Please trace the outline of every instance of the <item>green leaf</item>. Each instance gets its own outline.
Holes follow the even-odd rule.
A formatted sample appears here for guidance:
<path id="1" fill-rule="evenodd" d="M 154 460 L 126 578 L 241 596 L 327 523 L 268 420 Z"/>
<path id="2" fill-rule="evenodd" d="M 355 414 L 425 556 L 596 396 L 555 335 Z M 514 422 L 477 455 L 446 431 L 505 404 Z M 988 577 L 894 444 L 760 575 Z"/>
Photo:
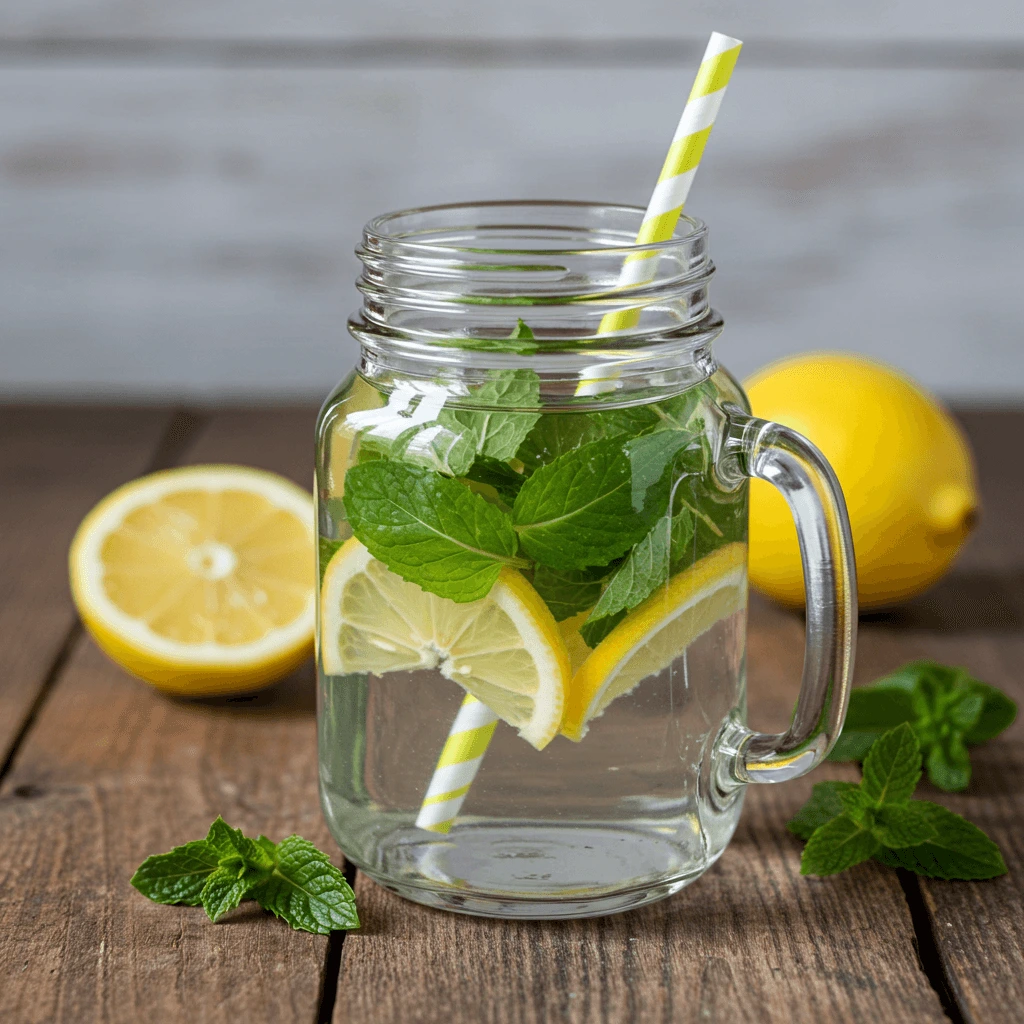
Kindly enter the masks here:
<path id="1" fill-rule="evenodd" d="M 853 789 L 839 791 L 839 797 L 844 813 L 859 824 L 870 827 L 874 820 L 874 801 L 864 792 L 860 786 L 855 786 Z"/>
<path id="2" fill-rule="evenodd" d="M 650 530 L 651 518 L 634 510 L 631 497 L 631 467 L 621 439 L 613 438 L 589 443 L 538 469 L 524 484 L 515 501 L 512 516 L 523 550 L 538 562 L 559 569 L 582 569 L 606 564 L 626 551 Z"/>
<path id="3" fill-rule="evenodd" d="M 845 813 L 841 794 L 859 790 L 858 784 L 838 781 L 827 781 L 814 785 L 811 798 L 787 824 L 788 830 L 803 840 L 809 840 L 817 829 L 828 822 Z"/>
<path id="4" fill-rule="evenodd" d="M 856 731 L 882 732 L 905 722 L 913 722 L 915 718 L 913 703 L 910 694 L 901 688 L 876 685 L 856 688 L 851 691 L 850 700 L 844 727 Z"/>
<path id="5" fill-rule="evenodd" d="M 918 845 L 933 840 L 938 834 L 928 815 L 920 806 L 920 801 L 912 801 L 905 805 L 889 805 L 879 808 L 876 813 L 872 830 L 875 837 L 887 848 L 900 848 Z"/>
<path id="6" fill-rule="evenodd" d="M 845 725 L 842 733 L 828 756 L 829 760 L 838 762 L 857 761 L 862 761 L 879 735 L 877 732 L 864 732 L 849 730 Z"/>
<path id="7" fill-rule="evenodd" d="M 975 726 L 981 715 L 984 705 L 984 699 L 980 694 L 968 691 L 948 709 L 947 716 L 949 722 L 960 732 L 965 732 Z"/>
<path id="8" fill-rule="evenodd" d="M 210 920 L 215 922 L 222 916 L 237 907 L 248 892 L 266 876 L 269 871 L 261 872 L 242 869 L 241 875 L 238 870 L 220 866 L 208 879 L 201 893 L 201 902 Z"/>
<path id="9" fill-rule="evenodd" d="M 208 879 L 219 867 L 219 853 L 206 839 L 190 842 L 174 848 L 166 853 L 147 857 L 131 878 L 131 883 L 137 890 L 150 899 L 160 904 L 184 904 L 196 907 L 201 901 L 201 893 Z"/>
<path id="10" fill-rule="evenodd" d="M 533 585 L 547 605 L 558 622 L 563 621 L 578 613 L 593 608 L 600 597 L 603 583 L 609 571 L 606 567 L 580 570 L 560 570 L 538 564 L 533 574 Z"/>
<path id="11" fill-rule="evenodd" d="M 220 865 L 234 864 L 256 868 L 269 868 L 272 864 L 272 856 L 260 843 L 245 836 L 240 830 L 230 827 L 219 815 L 211 825 L 206 841 L 218 853 Z"/>
<path id="12" fill-rule="evenodd" d="M 656 522 L 649 533 L 633 547 L 626 559 L 613 576 L 580 630 L 583 640 L 594 649 L 621 618 L 620 613 L 629 611 L 636 607 L 658 588 L 666 583 L 669 577 L 671 530 L 671 519 L 665 515 Z"/>
<path id="13" fill-rule="evenodd" d="M 359 924 L 353 892 L 339 869 L 311 843 L 293 834 L 277 845 L 277 862 L 270 877 L 256 886 L 250 894 L 261 906 L 298 929 L 327 935 L 331 930 L 358 928 Z"/>
<path id="14" fill-rule="evenodd" d="M 911 725 L 904 723 L 883 734 L 873 744 L 864 761 L 861 788 L 878 806 L 888 803 L 900 803 L 910 799 L 921 776 L 921 756 L 919 744 Z"/>
<path id="15" fill-rule="evenodd" d="M 694 434 L 685 431 L 672 429 L 658 431 L 633 438 L 625 443 L 624 447 L 631 464 L 632 496 L 633 508 L 639 512 L 644 508 L 649 490 L 665 476 L 665 471 L 677 454 L 693 442 Z M 664 499 L 667 504 L 667 491 Z"/>
<path id="16" fill-rule="evenodd" d="M 926 758 L 926 767 L 929 780 L 938 788 L 950 792 L 960 792 L 968 787 L 971 777 L 971 767 L 969 754 L 959 734 L 951 734 L 931 747 Z"/>
<path id="17" fill-rule="evenodd" d="M 663 425 L 664 419 L 657 406 L 648 404 L 600 412 L 548 413 L 542 416 L 524 440 L 517 454 L 529 473 L 585 445 L 599 440 L 634 437 Z"/>
<path id="18" fill-rule="evenodd" d="M 331 539 L 321 535 L 319 538 L 318 549 L 318 562 L 319 578 L 321 585 L 328 565 L 331 559 L 338 549 L 343 545 L 344 541 Z"/>
<path id="19" fill-rule="evenodd" d="M 1013 700 L 997 689 L 972 679 L 968 684 L 972 691 L 983 698 L 983 705 L 979 718 L 963 737 L 968 744 L 977 744 L 992 739 L 1008 727 L 1016 719 L 1017 707 Z"/>
<path id="20" fill-rule="evenodd" d="M 428 469 L 450 477 L 464 475 L 469 469 L 477 455 L 477 438 L 473 430 L 454 421 L 453 417 L 448 417 L 449 422 L 434 422 L 424 426 L 415 426 L 400 435 L 385 453 L 387 458 Z M 447 417 L 443 410 L 439 415 L 439 420 Z"/>
<path id="21" fill-rule="evenodd" d="M 516 327 L 509 336 L 510 339 L 517 340 L 534 340 L 535 336 L 534 333 L 522 318 L 518 318 Z"/>
<path id="22" fill-rule="evenodd" d="M 867 830 L 844 814 L 820 826 L 812 835 L 804 849 L 801 859 L 801 874 L 825 876 L 840 872 L 870 858 L 879 848 L 879 841 Z"/>
<path id="23" fill-rule="evenodd" d="M 487 411 L 445 407 L 439 414 L 438 421 L 454 433 L 472 438 L 473 453 L 501 461 L 513 458 L 523 441 L 540 418 L 540 413 L 536 411 L 503 412 L 501 407 L 514 407 L 518 409 L 536 409 L 540 403 L 540 384 L 538 375 L 531 369 L 495 370 L 490 381 L 472 390 L 468 397 L 459 401 L 495 409 Z M 455 475 L 462 475 L 470 468 L 469 463 Z"/>
<path id="24" fill-rule="evenodd" d="M 472 465 L 464 475 L 467 480 L 493 487 L 501 500 L 511 507 L 526 478 L 506 463 L 484 456 L 476 457 Z"/>
<path id="25" fill-rule="evenodd" d="M 430 592 L 464 603 L 485 597 L 504 565 L 525 565 L 516 556 L 516 536 L 508 515 L 458 482 L 420 468 L 380 460 L 351 468 L 346 475 L 345 508 L 354 533 L 373 555 L 400 576 Z"/>
<path id="26" fill-rule="evenodd" d="M 882 850 L 876 856 L 881 862 L 893 867 L 900 867 L 931 878 L 973 880 L 987 879 L 1005 874 L 1007 870 L 998 846 L 974 825 L 940 805 L 924 801 L 914 801 L 914 805 L 920 805 L 936 833 L 934 838 L 920 845 L 892 850 Z"/>

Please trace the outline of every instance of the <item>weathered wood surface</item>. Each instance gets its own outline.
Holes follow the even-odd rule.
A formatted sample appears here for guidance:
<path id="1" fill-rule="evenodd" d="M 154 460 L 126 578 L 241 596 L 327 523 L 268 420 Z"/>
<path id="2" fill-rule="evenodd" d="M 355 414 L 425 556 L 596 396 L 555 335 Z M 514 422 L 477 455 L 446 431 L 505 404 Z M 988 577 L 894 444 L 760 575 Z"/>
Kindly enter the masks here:
<path id="1" fill-rule="evenodd" d="M 170 412 L 61 408 L 0 408 L 0 651 L 4 651 L 0 695 L 0 766 L 23 724 L 76 621 L 67 583 L 67 551 L 76 526 L 92 505 L 114 487 L 149 467 L 171 419 Z"/>
<path id="2" fill-rule="evenodd" d="M 272 48 L 243 66 L 208 56 L 23 63 L 0 68 L 0 295 L 5 313 L 0 394 L 236 394 L 321 396 L 354 350 L 343 323 L 358 304 L 352 250 L 368 217 L 403 206 L 474 199 L 571 197 L 645 204 L 691 81 L 692 59 L 676 66 L 559 66 L 556 58 L 537 66 L 424 66 L 399 54 L 363 66 L 290 58 L 279 64 Z M 708 221 L 718 272 L 710 294 L 729 325 L 718 347 L 722 360 L 741 376 L 773 357 L 815 346 L 848 348 L 893 360 L 941 394 L 1012 399 L 1024 385 L 1024 351 L 1016 286 L 1024 211 L 1022 70 L 904 69 L 872 66 L 765 67 L 752 41 L 737 71 L 691 198 L 690 210 Z M 147 5 L 153 19 L 178 10 L 178 4 Z M 34 16 L 35 5 L 6 5 L 12 15 Z"/>
<path id="3" fill-rule="evenodd" d="M 114 669 L 87 638 L 72 653 L 0 788 L 0 974 L 0 1020 L 13 1024 L 104 1021 L 127 1023 L 189 1021 L 316 1021 L 328 940 L 283 928 L 276 920 L 245 907 L 222 927 L 211 927 L 201 910 L 161 907 L 144 900 L 126 882 L 144 856 L 201 836 L 217 813 L 252 834 L 263 832 L 277 840 L 294 831 L 330 849 L 317 801 L 313 676 L 311 666 L 253 700 L 190 702 L 166 699 Z M 185 461 L 240 460 L 308 480 L 313 412 L 264 411 L 215 417 L 199 431 Z"/>
<path id="4" fill-rule="evenodd" d="M 141 857 L 202 832 L 215 813 L 276 838 L 295 830 L 331 848 L 317 805 L 313 685 L 309 668 L 250 703 L 167 701 L 126 677 L 82 637 L 59 671 L 0 786 L 0 1020 L 21 1022 L 276 1021 L 394 1022 L 693 1021 L 943 1021 L 945 997 L 952 1017 L 983 1024 L 1015 1021 L 1024 991 L 1024 850 L 1020 841 L 1022 725 L 975 753 L 976 778 L 963 798 L 929 793 L 970 817 L 999 840 L 1011 869 L 1008 878 L 982 883 L 920 883 L 868 863 L 830 880 L 804 879 L 798 873 L 800 846 L 783 824 L 807 796 L 812 780 L 750 790 L 739 832 L 720 862 L 700 882 L 661 904 L 615 918 L 565 923 L 501 923 L 452 916 L 411 905 L 359 878 L 356 886 L 365 928 L 344 938 L 339 965 L 324 939 L 298 934 L 246 908 L 214 927 L 199 909 L 158 907 L 139 897 L 126 882 Z M 863 622 L 857 679 L 864 682 L 914 656 L 960 663 L 1024 700 L 1017 667 L 1024 656 L 1024 538 L 1016 525 L 1024 467 L 1015 449 L 1024 414 L 967 416 L 979 456 L 987 516 L 956 571 L 940 587 L 900 611 Z M 157 454 L 159 430 L 145 459 L 238 460 L 275 469 L 304 484 L 309 474 L 313 409 L 232 411 L 192 420 L 191 436 Z M 763 729 L 784 725 L 798 683 L 800 619 L 756 600 L 750 630 L 751 719 Z M 122 445 L 158 413 L 97 412 L 122 439 L 96 437 L 95 444 Z M 0 556 L 10 563 L 14 544 L 36 543 L 34 535 L 0 532 Z M 30 475 L 4 491 L 6 508 L 35 493 Z M 89 431 L 83 431 L 77 461 L 99 466 L 87 450 Z M 55 592 L 64 585 L 61 565 L 45 565 Z M 851 768 L 830 765 L 819 775 L 850 776 Z M 17 640 L 5 634 L 0 648 L 10 660 Z M 0 466 L 15 465 L 4 453 L 8 434 L 0 435 Z"/>

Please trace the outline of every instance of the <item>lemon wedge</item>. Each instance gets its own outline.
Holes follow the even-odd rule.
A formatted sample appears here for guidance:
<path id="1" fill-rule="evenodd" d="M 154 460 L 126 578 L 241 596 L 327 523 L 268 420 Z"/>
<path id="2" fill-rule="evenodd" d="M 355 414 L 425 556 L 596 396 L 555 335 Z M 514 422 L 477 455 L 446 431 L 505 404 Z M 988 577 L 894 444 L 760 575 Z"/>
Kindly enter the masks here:
<path id="1" fill-rule="evenodd" d="M 643 680 L 667 668 L 689 645 L 717 622 L 741 609 L 746 602 L 746 544 L 732 543 L 717 549 L 674 577 L 662 588 L 626 616 L 592 652 L 575 674 L 568 691 L 562 733 L 576 742 L 584 737 L 590 720 L 601 715 L 613 700 L 631 691 Z"/>
<path id="2" fill-rule="evenodd" d="M 486 597 L 470 603 L 456 603 L 428 593 L 390 571 L 353 537 L 339 548 L 328 565 L 322 585 L 320 650 L 323 669 L 328 674 L 370 673 L 377 676 L 395 672 L 435 669 L 491 708 L 498 717 L 518 729 L 521 737 L 540 750 L 559 732 L 570 669 L 569 659 L 553 616 L 531 584 L 517 571 L 505 568 Z"/>
<path id="3" fill-rule="evenodd" d="M 181 695 L 202 696 L 248 691 L 283 677 L 311 654 L 315 600 L 314 548 L 315 528 L 312 495 L 280 476 L 240 466 L 206 465 L 161 471 L 126 484 L 102 500 L 82 521 L 68 555 L 72 593 L 83 622 L 100 647 L 129 672 L 161 689 Z"/>

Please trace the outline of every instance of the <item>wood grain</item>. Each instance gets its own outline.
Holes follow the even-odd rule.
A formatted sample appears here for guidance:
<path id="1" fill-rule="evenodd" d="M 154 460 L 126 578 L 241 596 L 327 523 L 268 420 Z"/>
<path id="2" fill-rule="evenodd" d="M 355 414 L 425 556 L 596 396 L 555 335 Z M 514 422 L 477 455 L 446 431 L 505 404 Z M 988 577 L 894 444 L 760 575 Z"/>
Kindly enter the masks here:
<path id="1" fill-rule="evenodd" d="M 862 624 L 859 650 L 860 678 L 870 679 L 906 661 L 924 657 L 965 666 L 979 678 L 1003 689 L 1024 707 L 1024 584 L 1024 545 L 1018 517 L 1024 504 L 1024 457 L 1018 443 L 1024 423 L 1021 413 L 978 413 L 962 415 L 978 461 L 983 507 L 982 524 L 951 575 L 935 588 L 892 615 L 880 615 Z M 946 982 L 966 1021 L 982 1024 L 1017 1021 L 1024 998 L 1024 973 L 1021 969 L 1021 952 L 1024 947 L 1024 841 L 1020 824 L 1024 816 L 1024 720 L 1019 719 L 1000 738 L 972 750 L 973 779 L 967 791 L 960 795 L 945 794 L 923 784 L 920 796 L 941 802 L 985 830 L 1001 847 L 1010 873 L 1002 878 L 981 882 L 936 882 L 922 879 L 919 884 Z"/>
<path id="2" fill-rule="evenodd" d="M 67 580 L 67 550 L 78 521 L 106 492 L 147 468 L 171 419 L 167 410 L 128 410 L 12 407 L 0 409 L 0 651 L 4 651 L 3 678 L 0 687 L 0 766 L 4 761 L 75 621 Z"/>
<path id="3" fill-rule="evenodd" d="M 294 831 L 331 850 L 317 801 L 314 686 L 311 665 L 254 699 L 192 702 L 167 699 L 124 674 L 86 640 L 76 649 L 24 743 L 0 791 L 0 949 L 0 1020 L 16 1022 L 89 1022 L 254 1021 L 315 1021 L 318 1010 L 327 939 L 291 930 L 247 905 L 214 927 L 199 908 L 170 908 L 148 903 L 127 882 L 143 857 L 203 834 L 217 813 L 253 835 L 261 831 L 276 840 Z M 312 412 L 267 411 L 214 417 L 189 454 L 191 461 L 244 460 L 306 480 L 312 445 Z"/>
<path id="4" fill-rule="evenodd" d="M 940 1003 L 916 959 L 910 915 L 896 875 L 872 863 L 828 881 L 799 877 L 800 844 L 783 827 L 809 795 L 812 781 L 802 780 L 780 787 L 751 787 L 738 832 L 718 864 L 696 883 L 668 901 L 616 917 L 574 922 L 496 922 L 450 915 L 409 904 L 360 876 L 356 888 L 365 927 L 345 941 L 334 1024 L 380 1024 L 488 1021 L 497 1024 L 542 1024 L 547 1021 L 727 1021 L 738 1020 L 939 1022 L 945 1020 Z M 802 626 L 797 618 L 756 599 L 752 607 L 750 633 L 751 721 L 770 730 L 785 725 L 798 682 Z M 830 766 L 814 779 L 855 776 L 849 767 Z"/>
<path id="5" fill-rule="evenodd" d="M 645 204 L 690 79 L 673 68 L 418 67 L 398 59 L 387 67 L 148 67 L 145 60 L 123 66 L 5 67 L 0 79 L 0 218 L 0 289 L 8 322 L 1 394 L 186 395 L 304 395 L 319 401 L 355 354 L 343 323 L 356 306 L 354 248 L 366 219 L 406 205 L 502 197 L 574 197 Z M 778 70 L 742 64 L 733 81 L 689 206 L 709 223 L 717 273 L 710 295 L 728 323 L 716 353 L 740 377 L 781 354 L 813 347 L 851 348 L 893 361 L 946 395 L 1014 398 L 1024 382 L 1021 315 L 1015 292 L 1024 201 L 1019 170 L 1024 161 L 1020 71 Z"/>

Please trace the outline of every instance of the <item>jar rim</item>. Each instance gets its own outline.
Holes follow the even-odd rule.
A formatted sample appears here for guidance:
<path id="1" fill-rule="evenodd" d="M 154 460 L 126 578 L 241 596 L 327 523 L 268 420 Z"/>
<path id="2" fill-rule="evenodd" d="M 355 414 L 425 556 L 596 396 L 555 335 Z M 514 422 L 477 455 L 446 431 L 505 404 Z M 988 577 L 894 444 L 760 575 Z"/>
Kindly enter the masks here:
<path id="1" fill-rule="evenodd" d="M 535 199 L 462 202 L 411 207 L 378 215 L 366 223 L 362 243 L 370 250 L 384 245 L 395 255 L 404 251 L 410 255 L 443 257 L 467 253 L 502 255 L 533 255 L 543 257 L 600 255 L 625 257 L 638 252 L 663 254 L 683 245 L 692 245 L 694 240 L 707 235 L 707 224 L 698 218 L 683 213 L 671 238 L 663 241 L 637 242 L 582 247 L 487 247 L 415 240 L 417 232 L 394 230 L 401 220 L 427 220 L 436 215 L 459 211 L 544 210 L 602 211 L 606 213 L 635 214 L 638 228 L 644 219 L 645 209 L 636 205 L 579 200 Z M 534 222 L 501 224 L 477 223 L 458 225 L 467 230 L 502 228 L 510 230 L 529 228 L 551 230 L 557 226 L 541 217 Z M 429 235 L 431 228 L 421 225 L 418 234 Z M 457 225 L 440 223 L 433 230 Z"/>

